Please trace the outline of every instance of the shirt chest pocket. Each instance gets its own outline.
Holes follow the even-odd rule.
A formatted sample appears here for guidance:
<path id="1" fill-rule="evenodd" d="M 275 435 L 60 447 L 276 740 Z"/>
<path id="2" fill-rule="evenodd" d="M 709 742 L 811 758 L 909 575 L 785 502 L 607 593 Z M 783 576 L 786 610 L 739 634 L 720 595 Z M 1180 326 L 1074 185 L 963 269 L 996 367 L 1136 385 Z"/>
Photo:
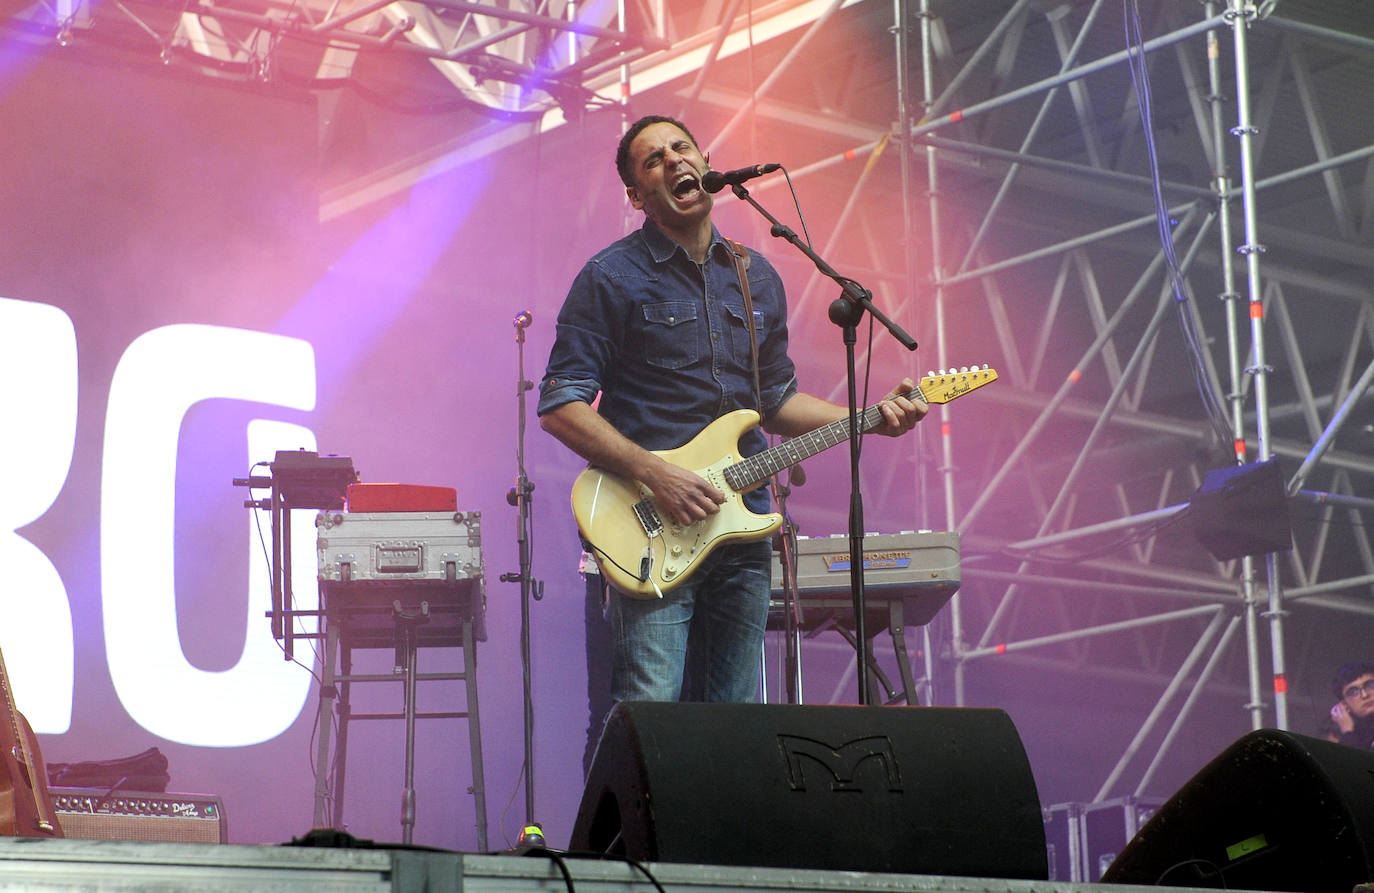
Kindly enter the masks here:
<path id="1" fill-rule="evenodd" d="M 644 359 L 648 365 L 666 369 L 681 369 L 696 363 L 700 357 L 701 323 L 696 305 L 688 302 L 664 302 L 643 305 L 644 333 L 643 341 Z"/>
<path id="2" fill-rule="evenodd" d="M 726 304 L 725 308 L 728 315 L 730 344 L 733 354 L 740 362 L 749 363 L 751 349 L 749 331 L 745 323 L 745 308 L 741 305 Z M 761 344 L 765 330 L 763 313 L 755 308 L 753 314 L 756 337 Z"/>

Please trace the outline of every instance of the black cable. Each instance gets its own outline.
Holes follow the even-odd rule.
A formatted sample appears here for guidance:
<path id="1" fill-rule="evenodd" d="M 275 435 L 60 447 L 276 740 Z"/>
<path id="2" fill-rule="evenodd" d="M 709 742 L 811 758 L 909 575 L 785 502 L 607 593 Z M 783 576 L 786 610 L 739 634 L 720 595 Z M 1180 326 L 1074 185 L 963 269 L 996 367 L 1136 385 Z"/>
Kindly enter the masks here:
<path id="1" fill-rule="evenodd" d="M 790 178 L 790 173 L 785 166 L 781 166 L 781 169 L 787 182 L 794 204 L 802 231 L 803 238 L 808 247 L 814 247 L 805 220 L 794 185 Z"/>
<path id="2" fill-rule="evenodd" d="M 871 381 L 871 367 L 875 334 L 875 324 L 871 312 L 868 316 L 869 325 L 867 349 L 863 382 L 862 397 L 858 411 L 861 415 L 867 406 Z M 781 166 L 798 217 L 803 239 L 808 248 L 814 248 L 796 190 L 786 166 Z M 862 285 L 849 277 L 838 277 L 841 287 L 848 285 L 863 291 Z M 856 453 L 861 456 L 865 431 L 860 427 L 855 443 Z"/>
<path id="3" fill-rule="evenodd" d="M 1228 889 L 1222 874 L 1215 864 L 1206 859 L 1198 858 L 1192 858 L 1178 862 L 1162 871 L 1152 886 L 1158 886 L 1163 884 L 1166 877 L 1177 869 L 1190 865 L 1202 865 L 1211 868 L 1219 882 L 1221 889 Z"/>
<path id="4" fill-rule="evenodd" d="M 624 857 L 623 861 L 643 874 L 659 893 L 665 893 L 664 889 L 656 878 L 642 862 L 628 857 Z"/>
<path id="5" fill-rule="evenodd" d="M 590 541 L 584 540 L 584 544 L 587 548 L 587 550 L 594 553 L 598 556 L 603 557 L 615 567 L 627 575 L 642 583 L 648 581 L 648 575 L 633 572 L 621 565 L 607 553 Z"/>
<path id="6" fill-rule="evenodd" d="M 647 866 L 638 860 L 622 854 L 590 851 L 566 851 L 562 855 L 577 858 L 624 863 L 642 874 L 658 893 L 666 893 L 663 887 Z"/>
<path id="7" fill-rule="evenodd" d="M 521 854 L 528 857 L 540 857 L 548 859 L 558 868 L 564 880 L 566 890 L 570 893 L 575 893 L 574 883 L 564 858 L 561 853 L 542 847 L 533 847 Z"/>
<path id="8" fill-rule="evenodd" d="M 316 744 L 321 725 L 319 713 L 317 708 L 316 721 L 312 723 L 308 744 L 307 761 L 313 777 L 318 777 L 320 769 L 315 763 Z M 253 518 L 267 571 L 269 586 L 272 576 L 272 558 L 269 552 L 258 509 L 253 508 Z M 326 798 L 332 812 L 334 794 L 332 782 L 337 772 L 337 750 L 333 755 L 328 777 L 331 782 L 328 786 Z M 308 672 L 318 687 L 323 688 L 323 677 L 315 672 L 314 668 L 303 663 L 293 654 L 290 661 Z M 331 710 L 329 718 L 336 740 L 340 730 L 340 721 L 336 710 Z M 315 664 L 322 664 L 316 638 L 308 640 Z M 263 460 L 251 465 L 247 477 L 251 481 L 254 469 L 261 467 L 270 468 L 271 463 Z M 323 616 L 318 618 L 317 635 L 323 629 Z M 283 605 L 284 610 L 289 614 L 296 609 L 294 605 Z M 287 617 L 282 620 L 294 624 L 294 617 Z M 289 510 L 284 523 L 291 524 Z M 285 655 L 285 645 L 279 642 L 279 647 Z M 250 484 L 248 488 L 251 497 L 254 487 Z"/>
<path id="9" fill-rule="evenodd" d="M 522 760 L 509 796 L 498 820 L 498 825 L 502 837 L 509 849 L 511 845 L 511 840 L 506 830 L 505 822 L 509 816 L 517 796 L 525 779 L 526 763 Z M 522 828 L 524 823 L 522 819 Z"/>
<path id="10" fill-rule="evenodd" d="M 1140 17 L 1138 0 L 1123 0 L 1123 18 L 1125 24 L 1128 64 L 1137 98 L 1151 181 L 1159 235 L 1185 346 L 1190 360 L 1190 368 L 1205 412 L 1222 449 L 1230 450 L 1235 438 L 1225 410 L 1209 381 L 1202 344 L 1187 294 L 1187 285 L 1175 255 L 1169 214 L 1163 196 L 1154 131 L 1150 81 Z"/>

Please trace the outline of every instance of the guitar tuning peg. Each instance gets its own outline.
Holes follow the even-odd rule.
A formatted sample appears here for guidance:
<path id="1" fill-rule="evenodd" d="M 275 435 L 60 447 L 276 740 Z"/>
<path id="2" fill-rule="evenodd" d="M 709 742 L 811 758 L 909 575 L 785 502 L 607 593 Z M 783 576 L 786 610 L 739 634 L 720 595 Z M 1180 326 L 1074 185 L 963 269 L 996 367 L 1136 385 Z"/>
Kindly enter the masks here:
<path id="1" fill-rule="evenodd" d="M 928 371 L 927 370 L 926 377 L 931 378 L 935 377 L 936 372 L 932 371 Z"/>
<path id="2" fill-rule="evenodd" d="M 963 366 L 959 369 L 960 373 L 968 373 L 969 371 L 969 367 L 967 366 Z"/>

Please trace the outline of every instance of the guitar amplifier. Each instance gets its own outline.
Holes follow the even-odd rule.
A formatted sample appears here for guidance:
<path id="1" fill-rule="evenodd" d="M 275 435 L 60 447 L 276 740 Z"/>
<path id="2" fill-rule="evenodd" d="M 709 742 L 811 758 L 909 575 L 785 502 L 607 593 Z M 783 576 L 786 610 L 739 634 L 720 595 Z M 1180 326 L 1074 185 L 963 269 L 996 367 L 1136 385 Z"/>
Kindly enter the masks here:
<path id="1" fill-rule="evenodd" d="M 50 791 L 58 821 L 66 838 L 197 843 L 227 843 L 227 831 L 221 799 L 217 796 L 181 793 L 122 791 L 109 792 L 106 788 L 50 787 Z"/>

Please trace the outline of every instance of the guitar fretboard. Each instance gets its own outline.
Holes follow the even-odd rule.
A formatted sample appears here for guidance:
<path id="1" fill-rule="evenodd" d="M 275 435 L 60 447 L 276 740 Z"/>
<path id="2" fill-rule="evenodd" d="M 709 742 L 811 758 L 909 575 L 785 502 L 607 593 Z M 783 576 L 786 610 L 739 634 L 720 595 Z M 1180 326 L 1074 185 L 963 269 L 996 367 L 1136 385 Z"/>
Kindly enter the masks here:
<path id="1" fill-rule="evenodd" d="M 742 460 L 726 468 L 723 473 L 727 483 L 737 491 L 746 490 L 785 469 L 849 439 L 850 420 L 846 416 Z M 875 405 L 864 410 L 859 416 L 858 429 L 861 435 L 880 425 L 883 419 L 880 409 Z M 919 396 L 926 402 L 920 386 L 905 395 L 909 398 Z"/>

